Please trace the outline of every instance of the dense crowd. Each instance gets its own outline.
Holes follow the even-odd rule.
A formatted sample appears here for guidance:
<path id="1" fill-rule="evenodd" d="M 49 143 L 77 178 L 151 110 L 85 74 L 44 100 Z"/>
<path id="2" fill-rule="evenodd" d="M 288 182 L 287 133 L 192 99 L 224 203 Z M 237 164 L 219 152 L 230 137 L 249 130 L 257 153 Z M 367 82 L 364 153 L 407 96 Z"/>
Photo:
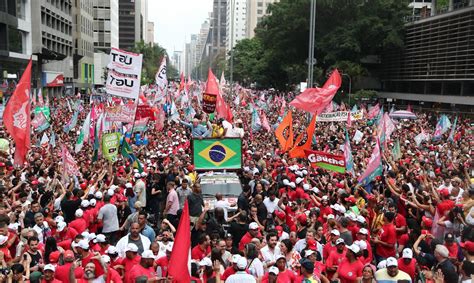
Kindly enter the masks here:
<path id="1" fill-rule="evenodd" d="M 219 119 L 201 112 L 197 95 L 190 102 L 197 113 L 191 118 L 177 100 L 179 119 L 172 112 L 169 102 L 165 102 L 167 118 L 162 129 L 150 121 L 145 134 L 149 143 L 137 145 L 131 140 L 133 150 L 144 171 L 132 167 L 130 161 L 121 157 L 112 163 L 100 158 L 94 159 L 93 143 L 88 142 L 77 155 L 73 150 L 81 123 L 91 108 L 105 102 L 84 103 L 77 126 L 67 134 L 62 128 L 72 117 L 65 98 L 51 98 L 51 126 L 47 131 L 49 136 L 55 134 L 56 144 L 40 142 L 43 133 L 33 135 L 27 164 L 20 168 L 12 165 L 13 142 L 10 151 L 0 151 L 0 166 L 0 282 L 172 282 L 167 269 L 183 205 L 188 200 L 191 223 L 191 282 L 336 282 L 471 282 L 474 271 L 474 218 L 473 155 L 474 144 L 471 119 L 459 117 L 453 142 L 447 140 L 448 132 L 438 139 L 425 139 L 418 146 L 413 138 L 421 132 L 433 133 L 439 114 L 418 112 L 416 120 L 399 120 L 383 154 L 383 174 L 364 186 L 358 184 L 357 177 L 365 170 L 376 142 L 376 126 L 365 116 L 348 127 L 346 122 L 317 123 L 312 149 L 342 155 L 346 128 L 351 138 L 358 129 L 364 134 L 360 142 L 351 141 L 355 175 L 338 173 L 312 167 L 305 158 L 294 159 L 281 150 L 273 130 L 282 119 L 285 111 L 293 111 L 294 132 L 304 131 L 308 123 L 306 114 L 285 106 L 293 95 L 237 89 L 226 100 L 233 110 L 233 120 Z M 204 203 L 200 185 L 200 173 L 192 165 L 190 139 L 206 137 L 242 137 L 243 168 L 237 172 L 242 184 L 242 191 L 236 203 L 228 203 L 217 193 L 215 207 L 211 208 Z M 64 175 L 60 145 L 67 145 L 80 167 L 81 176 Z M 252 129 L 252 111 L 249 106 L 265 113 L 272 129 Z M 391 150 L 399 140 L 401 156 L 394 157 Z M 10 139 L 2 130 L 1 137 Z M 229 213 L 236 206 L 236 213 Z"/>

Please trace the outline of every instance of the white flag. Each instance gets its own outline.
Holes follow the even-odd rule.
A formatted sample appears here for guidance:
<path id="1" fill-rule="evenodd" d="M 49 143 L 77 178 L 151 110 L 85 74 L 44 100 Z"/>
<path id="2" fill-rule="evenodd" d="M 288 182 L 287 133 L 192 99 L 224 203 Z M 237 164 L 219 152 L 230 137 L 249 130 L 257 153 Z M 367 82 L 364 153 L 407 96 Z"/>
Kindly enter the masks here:
<path id="1" fill-rule="evenodd" d="M 168 84 L 166 72 L 166 57 L 167 56 L 163 57 L 160 67 L 155 77 L 155 82 L 159 88 L 163 90 L 164 89 L 166 88 Z"/>

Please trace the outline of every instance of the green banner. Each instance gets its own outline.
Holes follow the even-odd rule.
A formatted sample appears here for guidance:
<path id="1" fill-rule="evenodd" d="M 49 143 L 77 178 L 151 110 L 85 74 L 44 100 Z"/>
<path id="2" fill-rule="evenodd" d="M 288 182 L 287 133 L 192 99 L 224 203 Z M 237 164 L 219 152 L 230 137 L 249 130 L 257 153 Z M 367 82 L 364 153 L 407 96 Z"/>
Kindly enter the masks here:
<path id="1" fill-rule="evenodd" d="M 241 169 L 242 165 L 242 144 L 241 139 L 236 139 L 230 138 L 228 139 L 193 139 L 193 162 L 196 170 L 213 170 L 236 169 Z"/>
<path id="2" fill-rule="evenodd" d="M 42 112 L 48 120 L 49 122 L 50 120 L 50 108 L 46 106 L 41 107 L 37 106 L 34 111 L 35 113 L 36 114 L 40 112 Z"/>
<path id="3" fill-rule="evenodd" d="M 113 162 L 117 159 L 119 144 L 120 146 L 120 133 L 116 132 L 117 133 L 112 133 L 104 134 L 102 137 L 102 150 L 104 158 L 112 162 Z"/>

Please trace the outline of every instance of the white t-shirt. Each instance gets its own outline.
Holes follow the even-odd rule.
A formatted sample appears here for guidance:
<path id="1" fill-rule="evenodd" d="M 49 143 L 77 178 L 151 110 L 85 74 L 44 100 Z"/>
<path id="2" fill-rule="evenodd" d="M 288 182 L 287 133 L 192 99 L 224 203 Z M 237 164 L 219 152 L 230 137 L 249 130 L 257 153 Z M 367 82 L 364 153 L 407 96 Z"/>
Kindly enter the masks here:
<path id="1" fill-rule="evenodd" d="M 217 207 L 223 208 L 224 212 L 224 217 L 227 221 L 228 213 L 228 209 L 232 207 L 231 206 L 229 202 L 225 200 L 220 200 L 215 202 L 215 208 L 219 208 Z"/>
<path id="2" fill-rule="evenodd" d="M 272 249 L 271 251 L 267 244 L 265 247 L 260 250 L 263 260 L 263 262 L 267 263 L 271 262 L 275 262 L 277 257 L 281 254 L 280 248 L 277 244 L 273 250 Z"/>
<path id="3" fill-rule="evenodd" d="M 228 277 L 226 281 L 224 282 L 229 283 L 255 283 L 256 281 L 254 277 L 252 275 L 248 274 L 244 271 L 239 271 L 234 274 Z"/>
<path id="4" fill-rule="evenodd" d="M 252 260 L 249 260 L 250 265 L 248 267 L 250 274 L 257 278 L 261 277 L 264 275 L 264 271 L 263 264 L 260 260 L 259 258 L 256 258 Z"/>
<path id="5" fill-rule="evenodd" d="M 278 210 L 278 205 L 279 199 L 277 198 L 275 198 L 272 202 L 269 197 L 266 197 L 263 202 L 266 208 L 269 215 L 271 215 L 277 208 Z"/>

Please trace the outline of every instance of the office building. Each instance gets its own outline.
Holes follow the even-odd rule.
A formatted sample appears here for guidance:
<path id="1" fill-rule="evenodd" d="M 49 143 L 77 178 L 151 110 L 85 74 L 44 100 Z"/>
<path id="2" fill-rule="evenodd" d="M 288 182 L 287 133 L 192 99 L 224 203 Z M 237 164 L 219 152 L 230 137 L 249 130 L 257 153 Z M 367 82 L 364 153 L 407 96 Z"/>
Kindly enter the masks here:
<path id="1" fill-rule="evenodd" d="M 94 16 L 93 18 L 94 11 L 93 0 L 77 0 L 73 2 L 72 10 L 73 16 L 73 32 L 74 50 L 73 57 L 74 93 L 80 92 L 84 94 L 90 91 L 94 85 Z"/>
<path id="2" fill-rule="evenodd" d="M 243 39 L 247 38 L 247 0 L 227 0 L 227 11 L 226 16 L 228 20 L 226 24 L 226 54 L 230 51 L 232 47 L 236 45 L 237 42 Z"/>
<path id="3" fill-rule="evenodd" d="M 211 16 L 209 34 L 210 32 L 210 45 L 211 47 L 210 52 L 210 56 L 212 62 L 216 57 L 225 53 L 226 38 L 227 34 L 226 32 L 227 24 L 227 0 L 213 0 L 213 8 Z"/>
<path id="4" fill-rule="evenodd" d="M 17 1 L 0 1 L 0 75 L 1 81 L 0 92 L 4 95 L 10 95 L 14 89 L 15 83 L 20 79 L 21 75 L 26 67 L 32 53 L 31 11 L 31 0 L 19 0 Z M 33 60 L 36 60 L 36 56 L 34 56 Z"/>
<path id="5" fill-rule="evenodd" d="M 155 31 L 154 26 L 154 22 L 149 22 L 151 21 L 147 22 L 147 34 L 146 39 L 147 39 L 146 43 L 153 45 L 155 41 L 154 40 L 154 33 Z"/>
<path id="6" fill-rule="evenodd" d="M 246 24 L 247 34 L 247 38 L 252 38 L 256 35 L 254 31 L 257 26 L 257 24 L 261 21 L 263 17 L 269 15 L 267 9 L 269 5 L 280 1 L 278 0 L 248 0 L 247 3 L 246 16 L 247 20 Z"/>
<path id="7" fill-rule="evenodd" d="M 119 45 L 120 49 L 130 50 L 134 47 L 136 42 L 144 41 L 146 42 L 147 15 L 147 0 L 119 0 Z"/>
<path id="8" fill-rule="evenodd" d="M 94 52 L 104 52 L 108 53 L 111 47 L 119 48 L 119 31 L 118 0 L 93 0 L 93 14 L 94 24 L 93 28 L 94 32 Z"/>

